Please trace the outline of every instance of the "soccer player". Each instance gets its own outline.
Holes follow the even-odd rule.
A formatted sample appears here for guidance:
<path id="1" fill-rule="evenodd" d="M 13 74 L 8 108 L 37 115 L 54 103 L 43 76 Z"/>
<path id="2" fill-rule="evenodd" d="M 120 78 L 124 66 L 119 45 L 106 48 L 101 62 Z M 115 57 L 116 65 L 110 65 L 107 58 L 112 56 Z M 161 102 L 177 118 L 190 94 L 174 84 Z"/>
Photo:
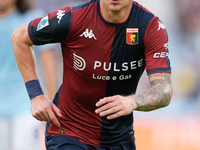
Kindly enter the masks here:
<path id="1" fill-rule="evenodd" d="M 74 7 L 65 7 L 50 13 L 42 18 L 37 18 L 31 22 L 17 29 L 13 34 L 12 38 L 15 56 L 20 71 L 24 80 L 31 102 L 32 115 L 40 121 L 47 121 L 46 134 L 46 146 L 48 150 L 64 150 L 66 149 L 87 150 L 93 149 L 98 150 L 108 149 L 113 150 L 135 150 L 135 142 L 133 126 L 133 110 L 150 111 L 167 106 L 170 102 L 172 94 L 171 73 L 170 62 L 168 56 L 168 40 L 165 27 L 161 21 L 149 11 L 135 1 L 129 0 L 91 0 L 90 2 Z M 63 74 L 63 82 L 54 99 L 53 103 L 46 98 L 40 86 L 38 78 L 36 74 L 32 50 L 32 45 L 39 45 L 60 42 L 62 47 L 64 69 Z M 135 95 L 138 82 L 145 68 L 149 77 L 151 88 L 141 94 Z"/>

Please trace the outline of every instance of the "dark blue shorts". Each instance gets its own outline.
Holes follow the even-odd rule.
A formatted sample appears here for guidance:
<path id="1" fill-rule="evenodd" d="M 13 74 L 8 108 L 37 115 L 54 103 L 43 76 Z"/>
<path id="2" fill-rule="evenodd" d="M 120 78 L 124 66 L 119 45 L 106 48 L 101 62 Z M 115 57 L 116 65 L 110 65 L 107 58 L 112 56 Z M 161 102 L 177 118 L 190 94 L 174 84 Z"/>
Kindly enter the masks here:
<path id="1" fill-rule="evenodd" d="M 135 150 L 135 144 L 134 142 L 126 143 L 121 145 L 110 147 L 102 147 L 102 148 L 94 146 L 88 145 L 72 137 L 66 136 L 52 136 L 50 139 L 46 140 L 46 144 L 47 150 Z"/>

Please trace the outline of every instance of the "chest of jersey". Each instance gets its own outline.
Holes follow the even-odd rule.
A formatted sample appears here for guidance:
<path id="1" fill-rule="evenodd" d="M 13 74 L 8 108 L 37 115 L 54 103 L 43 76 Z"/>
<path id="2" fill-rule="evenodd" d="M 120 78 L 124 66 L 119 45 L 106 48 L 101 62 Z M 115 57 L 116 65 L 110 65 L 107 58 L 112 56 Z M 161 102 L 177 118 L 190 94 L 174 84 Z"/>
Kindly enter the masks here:
<path id="1" fill-rule="evenodd" d="M 145 64 L 144 61 L 144 51 L 141 47 L 142 45 L 139 40 L 139 28 L 127 28 L 126 26 L 118 27 L 111 27 L 104 24 L 99 20 L 98 22 L 90 22 L 79 28 L 79 30 L 77 31 L 68 38 L 67 49 L 66 55 L 69 56 L 66 58 L 72 62 L 70 63 L 66 62 L 66 65 L 73 70 L 74 73 L 79 75 L 90 80 L 96 81 L 97 80 L 110 82 L 115 84 L 120 83 L 118 86 L 125 82 L 136 81 L 136 83 L 144 69 Z M 129 86 L 133 87 L 134 82 Z"/>
<path id="2" fill-rule="evenodd" d="M 101 82 L 106 82 L 106 88 L 109 94 L 104 94 L 107 96 L 117 94 L 121 94 L 125 95 L 130 94 L 135 92 L 139 79 L 145 67 L 144 40 L 144 36 L 146 28 L 151 17 L 145 22 L 143 22 L 143 18 L 138 15 L 141 10 L 140 8 L 136 8 L 132 10 L 137 12 L 131 12 L 129 17 L 126 22 L 119 24 L 115 24 L 107 22 L 102 18 L 99 7 L 99 3 L 90 7 L 84 7 L 76 10 L 72 12 L 72 16 L 70 30 L 66 42 L 64 49 L 64 61 L 65 69 L 70 71 L 73 77 L 75 76 L 83 78 L 82 82 L 83 81 L 92 82 L 96 83 L 96 81 Z M 110 89 L 114 89 L 113 91 L 109 91 Z"/>

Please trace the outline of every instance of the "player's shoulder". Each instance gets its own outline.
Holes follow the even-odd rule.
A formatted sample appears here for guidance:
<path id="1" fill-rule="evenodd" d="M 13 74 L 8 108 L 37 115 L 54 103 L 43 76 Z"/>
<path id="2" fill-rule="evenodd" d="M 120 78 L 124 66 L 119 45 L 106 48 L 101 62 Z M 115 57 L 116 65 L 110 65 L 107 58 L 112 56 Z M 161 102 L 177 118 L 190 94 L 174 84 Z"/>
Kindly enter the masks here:
<path id="1" fill-rule="evenodd" d="M 133 1 L 132 6 L 132 7 L 130 15 L 128 22 L 128 26 L 132 27 L 136 27 L 140 29 L 140 33 L 144 33 L 147 27 L 151 21 L 155 16 L 152 12 L 137 2 Z"/>
<path id="2" fill-rule="evenodd" d="M 152 12 L 147 8 L 145 7 L 141 4 L 135 1 L 133 1 L 133 9 L 136 9 L 141 12 L 144 12 L 154 15 L 153 12 Z"/>
<path id="3" fill-rule="evenodd" d="M 133 2 L 132 8 L 131 15 L 135 17 L 134 18 L 138 19 L 139 21 L 143 23 L 147 21 L 148 22 L 155 17 L 154 13 L 153 13 L 148 9 L 139 3 L 134 1 Z"/>

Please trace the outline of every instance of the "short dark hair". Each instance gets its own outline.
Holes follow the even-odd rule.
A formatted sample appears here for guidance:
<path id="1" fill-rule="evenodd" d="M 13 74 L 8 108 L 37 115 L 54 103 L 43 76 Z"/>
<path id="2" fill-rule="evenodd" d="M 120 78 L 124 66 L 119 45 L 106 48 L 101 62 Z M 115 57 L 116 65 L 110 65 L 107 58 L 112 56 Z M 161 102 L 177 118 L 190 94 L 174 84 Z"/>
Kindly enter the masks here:
<path id="1" fill-rule="evenodd" d="M 29 10 L 33 8 L 33 5 L 30 0 L 17 0 L 17 4 L 16 4 L 18 9 L 22 14 Z"/>

